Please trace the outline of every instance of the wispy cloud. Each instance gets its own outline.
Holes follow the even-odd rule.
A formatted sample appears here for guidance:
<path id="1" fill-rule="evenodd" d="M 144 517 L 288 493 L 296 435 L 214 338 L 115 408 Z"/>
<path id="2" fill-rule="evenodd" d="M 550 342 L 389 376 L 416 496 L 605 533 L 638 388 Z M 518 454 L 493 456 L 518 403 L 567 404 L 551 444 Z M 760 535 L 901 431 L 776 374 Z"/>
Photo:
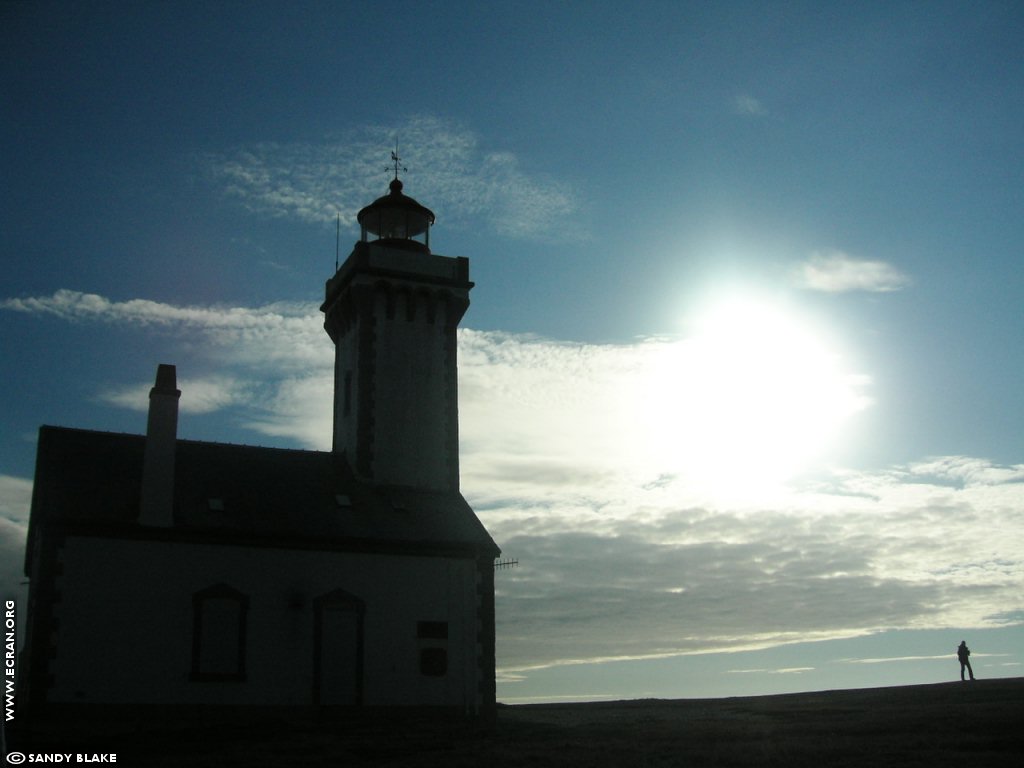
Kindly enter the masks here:
<path id="1" fill-rule="evenodd" d="M 308 221 L 333 222 L 339 214 L 344 225 L 353 227 L 358 209 L 387 191 L 387 151 L 398 140 L 410 170 L 406 192 L 426 203 L 449 224 L 456 226 L 470 218 L 485 220 L 496 232 L 515 237 L 567 236 L 566 222 L 580 206 L 580 194 L 564 181 L 523 169 L 517 157 L 511 152 L 486 148 L 476 133 L 462 125 L 433 116 L 415 116 L 393 125 L 364 126 L 318 143 L 259 143 L 202 158 L 213 179 L 227 193 L 257 213 L 293 217 Z"/>
<path id="2" fill-rule="evenodd" d="M 927 656 L 887 656 L 883 658 L 840 658 L 840 664 L 889 664 L 899 662 L 944 662 L 948 664 L 950 658 L 955 654 L 951 651 L 948 653 L 943 653 Z"/>
<path id="3" fill-rule="evenodd" d="M 733 109 L 737 114 L 748 117 L 761 117 L 767 115 L 768 111 L 761 101 L 754 97 L 748 94 L 738 94 L 733 101 Z"/>
<path id="4" fill-rule="evenodd" d="M 253 399 L 251 389 L 245 386 L 237 380 L 223 376 L 214 376 L 207 379 L 179 378 L 177 384 L 182 393 L 179 405 L 181 413 L 198 414 L 211 413 L 236 404 L 250 404 Z M 114 386 L 100 392 L 99 399 L 112 405 L 142 412 L 148 409 L 151 383 L 141 383 L 128 386 Z"/>
<path id="5" fill-rule="evenodd" d="M 176 362 L 182 355 L 204 370 L 198 376 L 178 367 L 182 413 L 207 414 L 235 407 L 241 423 L 260 435 L 289 438 L 302 446 L 321 449 L 331 445 L 329 409 L 332 380 L 332 348 L 323 330 L 323 320 L 315 303 L 276 303 L 259 307 L 183 306 L 138 299 L 115 301 L 99 295 L 61 289 L 49 296 L 0 300 L 0 308 L 24 313 L 55 316 L 74 323 L 91 322 L 129 326 L 152 335 L 155 346 L 169 349 L 162 362 Z M 96 393 L 97 400 L 136 411 L 146 410 L 152 381 L 112 382 Z M 309 398 L 309 391 L 319 391 L 319 398 Z"/>
<path id="6" fill-rule="evenodd" d="M 231 350 L 231 360 L 243 360 L 254 365 L 274 366 L 286 362 L 290 364 L 322 361 L 324 356 L 322 320 L 317 314 L 315 304 L 275 303 L 259 307 L 181 306 L 141 299 L 118 301 L 94 294 L 62 289 L 49 296 L 0 299 L 0 308 L 30 314 L 52 315 L 73 322 L 96 322 L 129 324 L 144 330 L 194 329 L 201 332 L 207 341 Z"/>
<path id="7" fill-rule="evenodd" d="M 948 664 L 951 658 L 955 657 L 955 653 L 952 649 L 949 653 L 936 655 L 919 655 L 873 658 L 860 658 L 842 659 L 839 663 L 854 664 L 871 664 L 894 663 L 913 661 L 940 661 Z M 986 654 L 972 654 L 976 656 L 981 656 Z M 999 654 L 988 654 L 991 655 L 1001 655 Z"/>
<path id="8" fill-rule="evenodd" d="M 893 266 L 883 261 L 858 258 L 839 251 L 832 251 L 825 253 L 815 253 L 796 270 L 795 277 L 798 285 L 804 289 L 832 293 L 857 291 L 874 292 L 890 292 L 903 289 L 910 284 L 910 279 Z"/>
<path id="9" fill-rule="evenodd" d="M 650 397 L 649 375 L 666 370 L 657 360 L 670 353 L 680 383 L 698 375 L 702 361 L 684 341 L 644 340 L 622 345 L 588 345 L 520 335 L 467 329 L 460 332 L 460 415 L 463 491 L 506 553 L 519 559 L 519 567 L 501 573 L 497 581 L 500 667 L 510 679 L 550 666 L 625 658 L 651 658 L 861 635 L 885 628 L 984 627 L 1019 623 L 1024 569 L 1024 529 L 1018 510 L 1024 505 L 1024 465 L 1002 465 L 973 456 L 932 457 L 869 472 L 833 471 L 801 484 L 789 483 L 773 496 L 737 502 L 708 495 L 677 452 L 649 450 L 658 424 L 636 410 Z M 174 362 L 180 350 L 204 351 L 203 371 L 181 370 L 183 401 L 191 387 L 205 393 L 193 408 L 209 418 L 225 407 L 258 438 L 274 437 L 321 449 L 330 445 L 332 349 L 315 306 L 185 307 L 62 291 L 51 296 L 1 301 L 3 309 L 61 317 L 69 322 L 114 323 L 149 334 L 160 360 Z M 0 485 L 9 549 L 20 560 L 29 481 L 7 478 Z M 110 384 L 99 393 L 113 405 L 137 409 L 151 381 Z M 685 445 L 690 436 L 681 424 L 664 418 L 660 446 Z M 685 399 L 689 390 L 673 378 L 667 390 Z M 4 577 L 18 578 L 13 566 Z"/>

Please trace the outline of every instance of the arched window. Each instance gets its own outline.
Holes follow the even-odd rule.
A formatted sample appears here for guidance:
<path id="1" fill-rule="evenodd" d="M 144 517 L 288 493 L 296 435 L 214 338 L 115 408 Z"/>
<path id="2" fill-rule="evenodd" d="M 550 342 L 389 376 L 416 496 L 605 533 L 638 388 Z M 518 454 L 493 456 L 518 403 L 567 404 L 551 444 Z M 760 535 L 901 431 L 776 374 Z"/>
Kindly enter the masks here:
<path id="1" fill-rule="evenodd" d="M 246 633 L 246 622 L 249 600 L 247 596 L 235 589 L 223 583 L 201 590 L 193 595 L 193 641 L 191 679 L 199 681 L 245 681 Z"/>

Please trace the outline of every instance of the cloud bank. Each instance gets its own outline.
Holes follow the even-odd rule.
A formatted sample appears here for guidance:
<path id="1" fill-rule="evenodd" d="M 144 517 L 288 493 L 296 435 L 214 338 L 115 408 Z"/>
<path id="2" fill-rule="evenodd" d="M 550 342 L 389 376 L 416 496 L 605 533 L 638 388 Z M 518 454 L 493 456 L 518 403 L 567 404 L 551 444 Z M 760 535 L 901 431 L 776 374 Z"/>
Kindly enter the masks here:
<path id="1" fill-rule="evenodd" d="M 642 340 L 626 345 L 587 345 L 527 336 L 465 329 L 459 333 L 462 489 L 506 554 L 519 559 L 520 567 L 497 574 L 499 665 L 508 680 L 545 667 L 586 662 L 757 648 L 798 641 L 856 636 L 891 628 L 990 627 L 1022 622 L 1024 595 L 1024 465 L 998 465 L 979 457 L 942 456 L 872 471 L 826 470 L 741 501 L 709 492 L 672 453 L 649 451 L 652 425 L 637 417 L 649 374 L 667 352 L 692 376 L 685 340 Z M 330 442 L 332 351 L 315 306 L 184 307 L 139 300 L 120 302 L 67 290 L 51 296 L 1 301 L 0 308 L 79 322 L 124 324 L 148 335 L 161 359 L 173 360 L 187 343 L 201 372 L 181 372 L 184 404 L 207 420 L 231 413 L 258 441 L 325 449 Z M 0 477 L 0 528 L 6 562 L 20 562 L 28 505 L 28 480 Z M 103 385 L 96 394 L 114 407 L 138 408 L 149 381 Z M 672 436 L 685 443 L 687 430 L 672 426 Z M 17 579 L 13 566 L 2 576 Z"/>
<path id="2" fill-rule="evenodd" d="M 486 220 L 497 233 L 512 237 L 567 236 L 566 222 L 580 206 L 579 194 L 564 182 L 524 170 L 515 154 L 483 148 L 477 134 L 459 124 L 431 116 L 414 116 L 397 125 L 364 126 L 320 143 L 258 143 L 203 157 L 201 163 L 224 192 L 255 212 L 317 222 L 333 222 L 339 214 L 345 227 L 355 226 L 357 212 L 369 201 L 387 192 L 387 151 L 399 139 L 403 158 L 409 165 L 407 193 L 443 210 L 447 223 L 457 226 L 471 218 Z"/>

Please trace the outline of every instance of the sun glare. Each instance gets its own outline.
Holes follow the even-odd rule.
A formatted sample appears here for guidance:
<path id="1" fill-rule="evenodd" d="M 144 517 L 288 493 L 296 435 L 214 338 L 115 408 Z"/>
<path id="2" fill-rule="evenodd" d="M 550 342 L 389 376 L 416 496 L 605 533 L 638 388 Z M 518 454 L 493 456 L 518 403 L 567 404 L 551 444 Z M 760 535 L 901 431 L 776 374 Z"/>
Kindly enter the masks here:
<path id="1" fill-rule="evenodd" d="M 656 344 L 641 386 L 643 435 L 647 461 L 684 478 L 689 486 L 720 497 L 753 500 L 778 488 L 822 454 L 849 416 L 865 407 L 868 401 L 859 390 L 864 380 L 841 369 L 842 357 L 809 320 L 784 305 L 746 296 L 717 301 L 697 316 L 688 339 Z"/>

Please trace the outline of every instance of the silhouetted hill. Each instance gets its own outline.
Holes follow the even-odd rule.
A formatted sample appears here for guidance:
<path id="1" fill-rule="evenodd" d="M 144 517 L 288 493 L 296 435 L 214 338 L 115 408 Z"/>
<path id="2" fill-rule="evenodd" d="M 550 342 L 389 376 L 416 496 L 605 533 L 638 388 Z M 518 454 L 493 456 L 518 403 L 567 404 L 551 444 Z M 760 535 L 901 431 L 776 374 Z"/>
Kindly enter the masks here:
<path id="1" fill-rule="evenodd" d="M 350 718 L 328 725 L 306 721 L 275 721 L 246 726 L 152 730 L 114 737 L 87 739 L 99 751 L 117 751 L 119 765 L 148 767 L 179 765 L 266 768 L 286 766 L 492 766 L 499 768 L 566 766 L 785 766 L 789 768 L 828 766 L 927 766 L 931 767 L 1018 766 L 1024 754 L 1024 678 L 708 700 L 641 700 L 592 703 L 500 706 L 497 726 L 489 731 L 440 724 L 426 720 L 373 719 L 355 722 Z"/>

